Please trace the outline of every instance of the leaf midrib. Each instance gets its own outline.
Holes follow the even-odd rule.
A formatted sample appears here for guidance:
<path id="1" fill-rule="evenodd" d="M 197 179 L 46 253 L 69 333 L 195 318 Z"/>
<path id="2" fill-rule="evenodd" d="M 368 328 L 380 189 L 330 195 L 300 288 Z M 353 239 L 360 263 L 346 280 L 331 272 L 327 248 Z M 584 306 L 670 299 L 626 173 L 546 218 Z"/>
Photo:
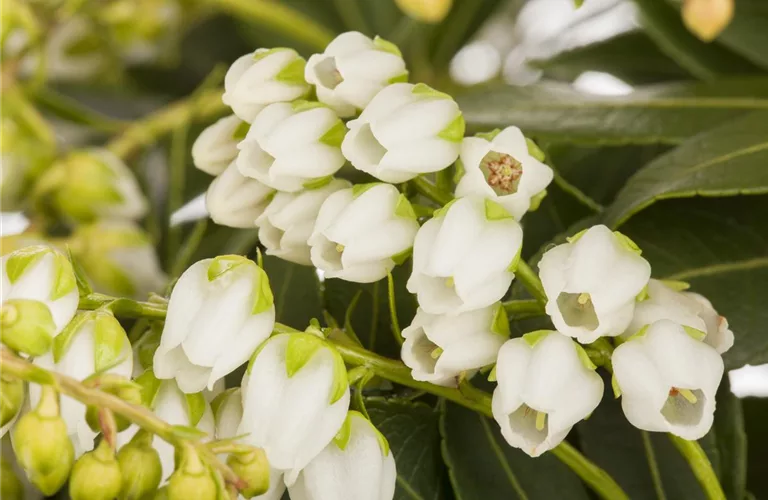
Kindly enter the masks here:
<path id="1" fill-rule="evenodd" d="M 528 500 L 528 497 L 511 468 L 498 444 L 495 439 L 488 424 L 487 418 L 481 415 L 477 415 L 481 422 L 485 434 L 488 439 L 490 446 L 498 460 L 508 480 L 520 499 L 521 500 Z"/>
<path id="2" fill-rule="evenodd" d="M 765 267 L 768 268 L 768 257 L 758 257 L 758 258 L 722 263 L 715 264 L 684 270 L 670 275 L 665 279 L 676 280 L 683 280 L 727 273 L 743 271 Z"/>

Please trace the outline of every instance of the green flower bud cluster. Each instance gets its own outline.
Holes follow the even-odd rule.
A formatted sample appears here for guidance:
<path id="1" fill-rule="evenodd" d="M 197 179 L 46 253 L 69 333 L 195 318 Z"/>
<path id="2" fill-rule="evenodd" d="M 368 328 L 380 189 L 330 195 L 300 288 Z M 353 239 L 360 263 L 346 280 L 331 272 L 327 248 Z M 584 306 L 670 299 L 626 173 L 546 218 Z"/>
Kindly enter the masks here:
<path id="1" fill-rule="evenodd" d="M 265 452 L 260 448 L 253 448 L 252 450 L 241 453 L 231 453 L 226 463 L 240 478 L 246 482 L 246 486 L 240 490 L 240 494 L 246 498 L 252 498 L 266 493 L 269 488 L 270 476 L 270 467 Z"/>
<path id="2" fill-rule="evenodd" d="M 112 447 L 103 439 L 96 449 L 83 455 L 74 465 L 69 484 L 69 493 L 72 500 L 111 500 L 117 497 L 121 490 L 122 485 L 121 470 Z"/>
<path id="3" fill-rule="evenodd" d="M 217 498 L 219 488 L 217 480 L 213 472 L 192 446 L 186 446 L 179 451 L 179 465 L 169 480 L 167 492 L 169 500 L 209 500 Z"/>
<path id="4" fill-rule="evenodd" d="M 121 448 L 118 454 L 117 459 L 122 476 L 122 485 L 119 496 L 120 500 L 138 500 L 150 498 L 156 492 L 162 478 L 162 467 L 158 453 L 152 446 L 152 435 L 145 431 L 141 430 L 134 437 L 131 442 Z"/>

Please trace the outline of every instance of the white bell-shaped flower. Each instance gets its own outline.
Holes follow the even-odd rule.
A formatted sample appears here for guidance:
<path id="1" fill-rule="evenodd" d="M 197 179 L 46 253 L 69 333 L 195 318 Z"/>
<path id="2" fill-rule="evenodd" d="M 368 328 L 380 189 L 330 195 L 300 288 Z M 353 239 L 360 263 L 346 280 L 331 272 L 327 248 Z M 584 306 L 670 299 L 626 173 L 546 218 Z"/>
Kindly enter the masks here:
<path id="1" fill-rule="evenodd" d="M 508 341 L 501 347 L 495 369 L 495 374 L 498 384 L 492 396 L 492 412 L 506 441 L 512 446 L 520 449 L 533 458 L 559 445 L 576 423 L 589 416 L 598 405 L 603 395 L 603 382 L 582 347 L 569 338 L 557 332 L 542 330 Z"/>
<path id="2" fill-rule="evenodd" d="M 534 156 L 536 152 L 529 152 L 529 144 L 519 128 L 511 126 L 506 129 L 463 139 L 460 156 L 463 171 L 456 188 L 456 196 L 477 195 L 495 200 L 504 207 L 519 221 L 529 209 L 536 205 L 554 176 L 552 169 Z"/>
<path id="3" fill-rule="evenodd" d="M 56 337 L 51 351 L 34 359 L 34 364 L 48 370 L 54 371 L 81 381 L 96 373 L 106 373 L 118 375 L 130 379 L 133 366 L 132 351 L 127 335 L 117 319 L 107 310 L 97 310 L 78 314 L 70 323 L 61 334 Z M 94 439 L 98 433 L 90 428 L 85 418 L 86 406 L 75 399 L 65 395 L 61 395 L 60 405 L 62 417 L 66 423 L 77 456 L 93 449 Z M 35 407 L 40 397 L 40 387 L 36 384 L 29 384 L 29 394 L 31 407 Z"/>
<path id="4" fill-rule="evenodd" d="M 369 103 L 358 118 L 347 123 L 349 130 L 341 146 L 344 155 L 354 167 L 385 182 L 400 183 L 412 179 L 420 174 L 439 171 L 449 166 L 457 159 L 465 129 L 464 119 L 455 101 L 448 95 L 437 91 L 424 84 L 413 85 L 405 83 L 396 83 L 382 89 Z"/>
<path id="5" fill-rule="evenodd" d="M 351 184 L 347 180 L 335 179 L 318 188 L 302 190 L 296 193 L 278 192 L 269 204 L 261 216 L 256 220 L 256 224 L 259 228 L 259 239 L 266 249 L 266 253 L 288 261 L 304 265 L 312 265 L 308 241 L 313 231 L 320 207 L 331 194 L 340 190 L 351 188 Z"/>
<path id="6" fill-rule="evenodd" d="M 704 342 L 712 346 L 721 354 L 730 349 L 734 342 L 734 334 L 730 329 L 726 318 L 719 315 L 710 302 L 704 296 L 691 292 L 682 291 L 689 285 L 681 282 L 666 282 L 662 280 L 651 279 L 646 290 L 646 297 L 636 305 L 633 318 L 623 337 L 628 337 L 638 332 L 644 327 L 662 319 L 668 319 L 681 325 L 690 327 L 706 333 Z"/>
<path id="7" fill-rule="evenodd" d="M 256 180 L 243 176 L 239 171 L 234 160 L 210 185 L 205 196 L 205 202 L 206 208 L 212 220 L 217 224 L 237 228 L 255 228 L 255 221 L 263 212 L 274 194 L 274 190 Z"/>
<path id="8" fill-rule="evenodd" d="M 323 53 L 313 55 L 308 59 L 305 70 L 305 77 L 307 82 L 316 86 L 318 99 L 332 107 L 340 116 L 348 117 L 353 115 L 360 109 L 365 108 L 377 93 L 389 84 L 407 81 L 408 73 L 400 50 L 392 43 L 377 36 L 373 40 L 360 33 L 352 31 L 340 34 L 328 45 Z"/>
<path id="9" fill-rule="evenodd" d="M 472 372 L 495 362 L 499 349 L 509 337 L 509 325 L 506 313 L 502 305 L 498 303 L 495 305 L 454 315 L 432 315 L 419 308 L 411 324 L 401 332 L 405 340 L 401 350 L 401 356 L 405 364 L 412 369 L 411 375 L 415 380 L 432 382 L 440 385 L 455 386 L 457 376 L 462 372 Z"/>
<path id="10" fill-rule="evenodd" d="M 641 251 L 629 238 L 602 225 L 590 228 L 569 239 L 568 243 L 561 244 L 547 251 L 539 263 L 539 274 L 548 299 L 546 310 L 557 330 L 584 343 L 590 343 L 602 336 L 617 336 L 624 332 L 631 322 L 637 298 L 641 295 L 650 278 L 651 269 L 649 263 L 640 256 Z"/>
<path id="11" fill-rule="evenodd" d="M 321 103 L 299 100 L 291 103 L 275 103 L 264 108 L 255 118 L 244 140 L 238 144 L 239 152 L 236 162 L 241 174 L 255 179 L 279 191 L 294 192 L 326 182 L 328 177 L 336 173 L 346 161 L 341 152 L 340 146 L 347 129 L 334 111 Z"/>
<path id="12" fill-rule="evenodd" d="M 16 250 L 2 257 L 2 285 L 0 289 L 0 301 L 5 307 L 8 301 L 19 300 L 28 300 L 42 302 L 49 311 L 54 325 L 49 334 L 54 336 L 61 332 L 74 316 L 78 306 L 79 298 L 75 275 L 71 264 L 65 255 L 48 245 L 33 245 Z"/>
<path id="13" fill-rule="evenodd" d="M 714 348 L 701 341 L 706 333 L 663 319 L 645 328 L 615 349 L 612 358 L 614 377 L 614 390 L 621 395 L 624 414 L 632 425 L 647 431 L 669 432 L 688 440 L 695 440 L 704 436 L 712 425 L 716 402 L 715 395 L 724 371 L 723 360 Z"/>
<path id="14" fill-rule="evenodd" d="M 215 398 L 211 404 L 215 420 L 215 435 L 216 439 L 231 439 L 238 436 L 237 431 L 241 423 L 243 415 L 242 390 L 240 387 L 228 389 Z M 286 488 L 283 479 L 283 473 L 273 468 L 270 471 L 270 477 L 269 488 L 267 492 L 252 498 L 260 500 L 280 500 Z M 243 498 L 242 495 L 238 498 Z"/>
<path id="15" fill-rule="evenodd" d="M 135 382 L 142 386 L 142 403 L 147 407 L 160 419 L 170 424 L 196 428 L 207 435 L 209 440 L 214 437 L 215 427 L 213 413 L 209 404 L 202 393 L 186 394 L 180 390 L 175 382 L 171 380 L 162 381 L 156 378 L 151 370 L 147 370 L 135 379 Z M 152 445 L 158 453 L 162 468 L 162 476 L 161 485 L 166 483 L 175 468 L 175 451 L 174 446 L 154 435 Z M 133 425 L 117 435 L 117 442 L 119 448 L 131 440 L 139 429 L 138 425 Z"/>
<path id="16" fill-rule="evenodd" d="M 160 292 L 167 282 L 167 277 L 162 269 L 153 244 L 148 234 L 132 221 L 103 221 L 87 225 L 78 226 L 67 242 L 68 246 L 97 291 L 121 297 L 129 296 L 144 300 L 150 292 Z"/>
<path id="17" fill-rule="evenodd" d="M 345 365 L 340 355 L 333 346 L 322 338 L 311 333 L 278 334 L 271 337 L 253 357 L 243 381 L 243 417 L 237 435 L 245 435 L 243 441 L 251 445 L 263 448 L 271 467 L 284 472 L 286 485 L 291 486 L 300 471 L 328 445 L 342 426 L 348 409 L 350 396 Z"/>
<path id="18" fill-rule="evenodd" d="M 393 500 L 397 476 L 395 460 L 386 439 L 365 416 L 355 411 L 349 411 L 342 427 L 331 443 L 301 471 L 296 481 L 289 489 L 291 500 Z"/>
<path id="19" fill-rule="evenodd" d="M 292 49 L 284 48 L 275 48 L 271 49 L 259 49 L 252 53 L 241 56 L 230 67 L 225 76 L 224 86 L 225 90 L 222 99 L 225 104 L 231 107 L 234 113 L 243 120 L 250 123 L 263 108 L 272 103 L 292 101 L 306 95 L 310 88 L 304 79 L 304 73 L 306 61 Z"/>
<path id="20" fill-rule="evenodd" d="M 325 201 L 320 208 L 312 235 L 308 241 L 311 248 L 311 259 L 314 265 L 325 272 L 326 278 L 340 278 L 344 280 L 363 283 L 378 281 L 386 276 L 407 254 L 413 245 L 414 239 L 419 227 L 414 210 L 407 198 L 390 184 L 375 183 L 359 185 L 333 193 Z"/>
<path id="21" fill-rule="evenodd" d="M 237 145 L 245 136 L 249 125 L 234 115 L 230 115 L 219 120 L 202 131 L 193 144 L 191 152 L 194 165 L 200 170 L 209 174 L 216 176 L 220 175 L 237 156 L 238 152 Z"/>
<path id="22" fill-rule="evenodd" d="M 522 228 L 506 210 L 494 201 L 477 197 L 468 197 L 456 200 L 435 213 L 433 219 L 425 223 L 417 234 L 414 246 L 413 271 L 407 283 L 408 291 L 416 295 L 421 308 L 431 314 L 455 314 L 491 306 L 505 295 L 514 277 L 514 270 L 519 259 L 523 238 Z"/>
<path id="23" fill-rule="evenodd" d="M 205 388 L 212 389 L 216 381 L 228 374 L 244 363 L 271 333 L 275 322 L 275 309 L 267 275 L 256 263 L 242 256 L 226 255 L 196 262 L 180 276 L 170 296 L 166 319 L 159 346 L 154 355 L 153 368 L 158 379 L 175 379 L 184 393 L 200 392 Z"/>

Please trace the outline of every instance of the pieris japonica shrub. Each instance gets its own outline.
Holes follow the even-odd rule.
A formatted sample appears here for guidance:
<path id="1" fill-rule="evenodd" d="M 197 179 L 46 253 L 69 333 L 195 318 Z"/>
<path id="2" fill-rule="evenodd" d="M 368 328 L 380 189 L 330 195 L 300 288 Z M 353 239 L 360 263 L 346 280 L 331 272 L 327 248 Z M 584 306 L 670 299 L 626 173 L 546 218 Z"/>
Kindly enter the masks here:
<path id="1" fill-rule="evenodd" d="M 403 499 L 760 498 L 760 491 L 745 479 L 745 441 L 741 403 L 729 390 L 726 370 L 767 360 L 763 316 L 767 289 L 766 260 L 765 135 L 764 77 L 719 83 L 720 72 L 758 73 L 768 66 L 745 32 L 758 22 L 743 19 L 723 34 L 724 45 L 706 45 L 733 17 L 732 0 L 686 0 L 677 21 L 675 3 L 636 1 L 662 50 L 652 53 L 641 31 L 583 49 L 543 62 L 530 37 L 535 1 L 525 6 L 513 28 L 517 41 L 503 68 L 507 78 L 573 80 L 569 72 L 595 57 L 632 82 L 657 82 L 688 72 L 707 83 L 659 86 L 609 98 L 586 95 L 563 81 L 463 88 L 481 70 L 460 71 L 499 49 L 482 40 L 481 22 L 502 8 L 497 0 L 393 0 L 330 2 L 253 1 L 67 2 L 10 1 L 4 14 L 1 202 L 26 216 L 29 227 L 13 235 L 3 229 L 0 291 L 2 498 L 142 499 L 381 500 Z M 95 79 L 106 88 L 154 92 L 154 98 L 113 118 L 48 80 Z M 630 40 L 642 45 L 648 64 L 608 56 Z M 216 8 L 236 19 L 210 37 Z M 189 93 L 179 102 L 159 106 L 159 94 Z M 199 70 L 215 60 L 227 61 L 202 79 Z M 708 63 L 710 49 L 726 62 Z"/>

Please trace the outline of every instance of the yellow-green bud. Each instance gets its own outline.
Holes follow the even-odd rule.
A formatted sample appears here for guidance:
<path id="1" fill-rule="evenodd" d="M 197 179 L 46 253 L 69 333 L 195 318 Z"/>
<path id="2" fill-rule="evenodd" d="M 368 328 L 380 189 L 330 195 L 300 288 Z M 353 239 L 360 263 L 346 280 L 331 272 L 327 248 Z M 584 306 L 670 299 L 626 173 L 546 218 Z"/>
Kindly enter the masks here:
<path id="1" fill-rule="evenodd" d="M 24 489 L 22 484 L 16 475 L 10 463 L 4 459 L 0 459 L 0 497 L 3 500 L 24 500 Z"/>
<path id="2" fill-rule="evenodd" d="M 40 404 L 36 409 L 22 416 L 17 423 L 13 431 L 14 450 L 19 463 L 25 471 L 31 483 L 47 496 L 53 495 L 64 485 L 70 473 L 74 459 L 74 448 L 69 438 L 66 424 L 59 414 L 58 394 L 50 386 L 42 386 Z"/>
<path id="3" fill-rule="evenodd" d="M 24 299 L 12 299 L 4 301 L 0 309 L 0 340 L 13 350 L 34 356 L 39 356 L 46 353 L 51 347 L 56 326 L 48 306 L 40 301 Z"/>
<path id="4" fill-rule="evenodd" d="M 231 453 L 227 461 L 227 465 L 242 479 L 247 483 L 247 487 L 240 489 L 240 494 L 247 498 L 251 498 L 266 493 L 269 488 L 270 478 L 270 467 L 265 452 L 260 448 L 253 448 L 252 451 L 243 453 Z"/>
<path id="5" fill-rule="evenodd" d="M 152 435 L 142 430 L 137 433 L 131 441 L 120 449 L 117 458 L 122 474 L 122 486 L 119 497 L 120 500 L 137 500 L 150 498 L 159 486 L 162 476 L 162 467 L 158 453 L 151 445 L 152 441 Z"/>
<path id="6" fill-rule="evenodd" d="M 106 440 L 102 440 L 96 449 L 83 455 L 74 465 L 69 484 L 69 493 L 72 500 L 114 500 L 121 490 L 121 470 L 115 457 L 114 452 Z"/>
<path id="7" fill-rule="evenodd" d="M 111 386 L 101 387 L 102 391 L 112 394 L 132 404 L 142 405 L 141 388 L 133 385 L 127 385 L 123 387 Z M 101 429 L 99 419 L 99 408 L 95 406 L 88 406 L 86 410 L 86 421 L 91 429 L 98 433 Z M 119 415 L 113 414 L 118 433 L 124 431 L 131 425 L 131 421 Z"/>
<path id="8" fill-rule="evenodd" d="M 168 485 L 168 496 L 169 500 L 209 500 L 217 498 L 218 488 L 210 469 L 201 459 L 195 450 L 190 445 L 181 450 L 180 465 L 170 477 Z"/>
<path id="9" fill-rule="evenodd" d="M 443 21 L 450 11 L 454 0 L 394 0 L 398 7 L 408 16 L 418 21 L 435 24 Z"/>
<path id="10" fill-rule="evenodd" d="M 18 414 L 24 399 L 24 386 L 23 381 L 16 379 L 2 379 L 0 382 L 0 427 L 4 426 L 14 418 Z"/>

